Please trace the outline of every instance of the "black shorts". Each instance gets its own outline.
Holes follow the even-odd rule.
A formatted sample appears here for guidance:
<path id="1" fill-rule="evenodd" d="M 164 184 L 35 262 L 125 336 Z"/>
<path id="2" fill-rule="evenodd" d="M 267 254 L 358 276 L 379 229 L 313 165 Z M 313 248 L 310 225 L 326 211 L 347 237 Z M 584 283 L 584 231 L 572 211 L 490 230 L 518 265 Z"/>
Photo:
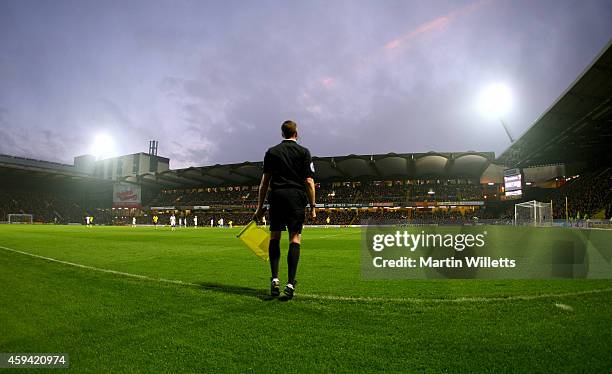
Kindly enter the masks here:
<path id="1" fill-rule="evenodd" d="M 268 201 L 270 206 L 269 210 L 270 224 L 270 231 L 283 231 L 287 230 L 291 233 L 301 233 L 305 218 L 305 209 L 307 202 L 307 197 L 305 192 L 298 189 L 289 188 L 285 189 L 275 190 L 271 191 L 268 197 Z"/>

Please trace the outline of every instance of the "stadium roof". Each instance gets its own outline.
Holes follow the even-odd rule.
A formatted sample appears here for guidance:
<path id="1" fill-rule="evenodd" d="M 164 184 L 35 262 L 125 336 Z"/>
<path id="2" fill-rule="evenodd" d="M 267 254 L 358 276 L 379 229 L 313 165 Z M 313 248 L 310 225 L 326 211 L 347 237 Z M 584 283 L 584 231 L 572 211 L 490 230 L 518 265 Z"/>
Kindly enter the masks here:
<path id="1" fill-rule="evenodd" d="M 514 143 L 495 161 L 510 167 L 524 167 L 547 164 L 581 162 L 597 162 L 612 163 L 611 153 L 609 149 L 612 142 L 612 42 L 611 40 L 594 60 L 573 83 L 541 117 Z"/>
<path id="2" fill-rule="evenodd" d="M 433 152 L 425 153 L 403 154 L 353 155 L 334 157 L 313 157 L 317 182 L 369 180 L 419 179 L 436 178 L 465 178 L 478 179 L 494 158 L 494 152 L 471 152 L 439 153 Z M 246 162 L 238 164 L 219 165 L 187 168 L 127 177 L 123 178 L 124 181 L 159 187 L 170 188 L 207 187 L 222 186 L 255 185 L 259 183 L 263 171 L 262 162 Z"/>
<path id="3" fill-rule="evenodd" d="M 12 183 L 16 183 L 22 180 L 40 179 L 47 183 L 51 181 L 60 183 L 65 182 L 91 182 L 100 185 L 112 185 L 113 181 L 100 179 L 76 170 L 74 166 L 65 164 L 7 155 L 0 155 L 0 178 L 3 182 L 3 186 Z"/>

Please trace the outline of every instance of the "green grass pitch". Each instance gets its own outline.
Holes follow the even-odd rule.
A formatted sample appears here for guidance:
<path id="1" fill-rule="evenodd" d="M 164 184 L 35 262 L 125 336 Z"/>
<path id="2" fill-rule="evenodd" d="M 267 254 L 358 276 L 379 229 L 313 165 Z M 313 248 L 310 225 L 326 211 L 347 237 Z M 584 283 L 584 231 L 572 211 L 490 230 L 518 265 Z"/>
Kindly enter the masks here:
<path id="1" fill-rule="evenodd" d="M 563 372 L 609 372 L 612 367 L 612 280 L 555 280 L 521 281 L 477 280 L 397 280 L 363 281 L 360 274 L 360 229 L 305 228 L 298 278 L 299 282 L 295 299 L 287 303 L 267 298 L 269 282 L 268 265 L 252 255 L 235 236 L 240 229 L 183 228 L 171 233 L 170 228 L 1 225 L 0 230 L 0 314 L 0 352 L 69 352 L 71 369 L 81 372 L 207 372 L 211 371 L 402 372 L 478 371 Z M 71 263 L 67 264 L 6 250 L 8 248 Z M 281 261 L 281 274 L 286 274 L 285 260 Z M 284 260 L 287 238 L 281 246 Z M 146 276 L 140 278 L 117 272 Z"/>

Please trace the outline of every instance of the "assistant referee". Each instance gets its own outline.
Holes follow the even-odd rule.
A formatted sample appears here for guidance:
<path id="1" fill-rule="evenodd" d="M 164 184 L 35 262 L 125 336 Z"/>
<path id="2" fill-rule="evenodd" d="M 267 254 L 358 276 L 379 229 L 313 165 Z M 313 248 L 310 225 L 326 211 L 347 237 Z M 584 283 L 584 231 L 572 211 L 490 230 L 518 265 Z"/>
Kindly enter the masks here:
<path id="1" fill-rule="evenodd" d="M 280 247 L 281 231 L 289 230 L 289 246 L 287 258 L 288 270 L 288 282 L 283 292 L 288 299 L 292 298 L 296 287 L 296 274 L 300 253 L 301 234 L 305 218 L 306 204 L 310 204 L 309 216 L 312 220 L 316 218 L 315 200 L 314 167 L 309 150 L 297 143 L 298 135 L 296 122 L 286 120 L 281 127 L 283 141 L 266 152 L 263 165 L 263 174 L 259 188 L 258 206 L 253 218 L 259 220 L 264 214 L 263 206 L 269 189 L 268 198 L 271 236 L 269 247 L 269 256 L 271 272 L 271 296 L 280 296 L 280 282 L 278 277 L 280 256 Z"/>

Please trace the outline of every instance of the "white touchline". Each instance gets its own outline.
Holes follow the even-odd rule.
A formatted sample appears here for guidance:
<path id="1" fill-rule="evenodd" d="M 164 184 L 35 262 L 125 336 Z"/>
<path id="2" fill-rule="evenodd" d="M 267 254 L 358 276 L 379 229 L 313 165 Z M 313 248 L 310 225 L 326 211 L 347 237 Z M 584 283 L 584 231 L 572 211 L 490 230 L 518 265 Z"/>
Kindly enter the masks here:
<path id="1" fill-rule="evenodd" d="M 2 246 L 0 246 L 0 250 L 1 249 L 29 256 L 67 265 L 99 272 L 114 274 L 123 276 L 145 280 L 158 282 L 175 284 L 187 286 L 191 286 L 200 287 L 200 285 L 193 283 L 184 282 L 179 280 L 171 280 L 160 278 L 153 278 L 148 276 L 135 274 L 113 270 L 100 268 L 56 259 L 27 252 L 22 251 Z"/>
<path id="2" fill-rule="evenodd" d="M 400 303 L 456 303 L 510 301 L 533 300 L 549 298 L 571 297 L 576 296 L 609 292 L 612 292 L 612 288 L 608 288 L 580 291 L 568 293 L 529 295 L 516 295 L 504 297 L 464 297 L 444 299 L 442 298 L 435 299 L 411 298 L 393 298 L 338 296 L 334 295 L 299 294 L 300 298 L 308 299 L 341 301 L 354 302 L 377 302 Z M 154 282 L 172 284 L 206 289 L 215 292 L 214 289 L 209 289 L 198 284 L 177 280 L 173 280 L 161 278 L 155 278 L 144 275 L 135 274 L 85 265 L 56 259 L 10 248 L 1 246 L 0 249 L 20 254 L 53 262 L 80 268 L 99 272 L 112 274 Z M 572 308 L 563 304 L 554 304 L 558 307 L 562 308 L 567 307 Z"/>
<path id="3" fill-rule="evenodd" d="M 574 311 L 573 307 L 572 307 L 566 304 L 556 303 L 555 302 L 555 306 L 563 310 L 570 311 Z"/>

